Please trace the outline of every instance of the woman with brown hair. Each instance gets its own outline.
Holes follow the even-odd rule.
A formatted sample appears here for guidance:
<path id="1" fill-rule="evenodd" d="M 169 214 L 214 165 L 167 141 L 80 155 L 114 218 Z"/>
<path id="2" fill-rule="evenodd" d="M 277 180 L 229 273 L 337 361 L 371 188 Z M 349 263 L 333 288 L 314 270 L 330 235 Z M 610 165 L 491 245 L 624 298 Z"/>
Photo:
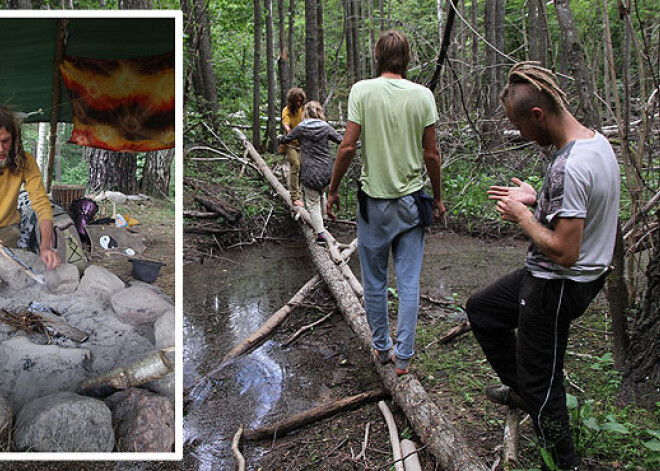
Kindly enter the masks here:
<path id="1" fill-rule="evenodd" d="M 287 134 L 291 133 L 294 128 L 303 120 L 303 108 L 306 98 L 305 92 L 300 88 L 292 88 L 287 92 L 286 101 L 286 105 L 282 112 L 282 124 Z M 287 159 L 290 165 L 289 187 L 290 195 L 293 204 L 299 206 L 304 206 L 301 200 L 300 177 L 301 158 L 300 149 L 300 143 L 296 140 L 292 140 L 286 147 L 286 151 Z"/>

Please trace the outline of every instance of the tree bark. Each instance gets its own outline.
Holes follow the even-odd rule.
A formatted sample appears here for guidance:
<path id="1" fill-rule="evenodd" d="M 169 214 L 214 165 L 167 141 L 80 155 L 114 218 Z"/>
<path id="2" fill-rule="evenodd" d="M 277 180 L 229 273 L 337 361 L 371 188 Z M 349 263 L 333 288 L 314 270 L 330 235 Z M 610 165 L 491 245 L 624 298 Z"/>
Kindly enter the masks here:
<path id="1" fill-rule="evenodd" d="M 628 291 L 625 276 L 625 247 L 622 235 L 621 225 L 618 221 L 614 252 L 612 262 L 614 269 L 608 276 L 605 293 L 610 309 L 610 313 L 612 320 L 613 351 L 614 365 L 617 370 L 621 371 L 625 364 L 625 358 L 629 343 L 627 314 L 628 316 Z"/>
<path id="2" fill-rule="evenodd" d="M 195 65 L 194 65 L 196 72 L 193 73 L 193 84 L 198 95 L 202 96 L 204 100 L 202 107 L 214 112 L 218 111 L 217 89 L 215 75 L 213 68 L 213 61 L 212 48 L 210 36 L 210 28 L 207 16 L 206 8 L 206 4 L 204 0 L 185 0 L 182 4 L 192 1 L 192 27 L 195 35 L 190 37 L 191 43 L 197 44 L 197 50 L 193 52 L 196 56 Z M 200 36 L 196 40 L 195 41 L 195 36 Z"/>
<path id="3" fill-rule="evenodd" d="M 319 94 L 319 101 L 323 104 L 327 93 L 327 78 L 325 68 L 325 47 L 323 11 L 323 0 L 318 0 L 317 13 L 317 28 L 318 32 L 317 36 L 318 42 L 318 72 Z"/>
<path id="4" fill-rule="evenodd" d="M 289 56 L 290 60 L 289 65 L 289 73 L 288 84 L 290 88 L 295 86 L 295 65 L 294 42 L 294 38 L 295 0 L 289 0 L 289 23 L 288 34 Z"/>
<path id="5" fill-rule="evenodd" d="M 135 194 L 137 189 L 137 181 L 136 177 L 137 163 L 137 158 L 136 154 L 130 153 L 120 153 L 100 149 L 86 148 L 86 159 L 89 164 L 89 187 L 92 192 L 106 190 L 119 191 L 125 194 Z"/>
<path id="6" fill-rule="evenodd" d="M 555 7 L 557 18 L 561 32 L 562 42 L 562 56 L 567 58 L 572 67 L 580 103 L 574 114 L 587 126 L 594 129 L 600 130 L 601 126 L 599 112 L 594 93 L 594 85 L 586 65 L 586 61 L 584 52 L 581 46 L 579 37 L 576 30 L 570 8 L 570 0 L 555 0 Z"/>
<path id="7" fill-rule="evenodd" d="M 171 165 L 175 155 L 174 149 L 151 152 L 147 152 L 140 188 L 142 193 L 159 198 L 165 198 L 169 197 L 171 174 Z"/>
<path id="8" fill-rule="evenodd" d="M 627 355 L 627 362 L 619 395 L 625 400 L 653 410 L 660 399 L 660 363 L 658 359 L 660 355 L 660 231 L 656 231 L 654 244 L 655 248 L 647 270 L 647 288 L 642 307 L 634 323 Z"/>
<path id="9" fill-rule="evenodd" d="M 305 73 L 305 89 L 308 100 L 319 100 L 319 61 L 318 52 L 319 48 L 318 39 L 318 21 L 317 14 L 318 6 L 317 4 L 319 0 L 305 0 Z"/>

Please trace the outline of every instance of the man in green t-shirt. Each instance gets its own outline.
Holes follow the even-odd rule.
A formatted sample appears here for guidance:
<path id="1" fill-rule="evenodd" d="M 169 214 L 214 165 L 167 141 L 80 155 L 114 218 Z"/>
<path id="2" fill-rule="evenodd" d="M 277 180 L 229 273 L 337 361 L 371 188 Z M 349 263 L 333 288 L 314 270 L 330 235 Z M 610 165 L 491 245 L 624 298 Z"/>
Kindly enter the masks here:
<path id="1" fill-rule="evenodd" d="M 337 155 L 327 203 L 328 215 L 334 219 L 332 208 L 340 205 L 338 189 L 355 153 L 358 139 L 361 135 L 362 159 L 361 187 L 358 220 L 358 243 L 366 312 L 370 327 L 376 357 L 382 364 L 394 360 L 397 375 L 408 373 L 408 363 L 413 355 L 419 300 L 419 286 L 424 240 L 424 232 L 415 196 L 423 186 L 423 174 L 426 167 L 434 194 L 433 219 L 438 220 L 445 211 L 441 191 L 441 173 L 440 156 L 435 139 L 435 125 L 437 114 L 432 91 L 405 79 L 410 50 L 406 37 L 398 31 L 387 31 L 379 38 L 374 51 L 378 67 L 379 78 L 357 82 L 352 88 L 349 96 L 348 121 L 345 135 Z M 392 341 L 389 331 L 387 304 L 387 274 L 390 248 L 393 256 L 399 303 L 396 345 Z"/>

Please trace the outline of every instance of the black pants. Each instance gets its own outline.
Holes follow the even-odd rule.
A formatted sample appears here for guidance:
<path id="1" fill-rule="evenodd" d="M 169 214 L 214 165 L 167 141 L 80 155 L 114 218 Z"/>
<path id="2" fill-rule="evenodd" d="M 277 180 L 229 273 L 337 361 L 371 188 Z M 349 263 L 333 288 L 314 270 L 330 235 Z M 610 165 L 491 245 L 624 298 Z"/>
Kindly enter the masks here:
<path id="1" fill-rule="evenodd" d="M 576 466 L 579 462 L 574 447 L 568 417 L 563 379 L 564 358 L 567 345 L 570 322 L 580 316 L 603 286 L 605 275 L 592 282 L 580 283 L 569 280 L 547 280 L 534 277 L 524 268 L 506 275 L 475 294 L 468 300 L 466 308 L 474 334 L 492 366 L 504 384 L 513 388 L 525 402 L 530 410 L 540 445 L 551 452 L 556 465 L 561 469 Z"/>

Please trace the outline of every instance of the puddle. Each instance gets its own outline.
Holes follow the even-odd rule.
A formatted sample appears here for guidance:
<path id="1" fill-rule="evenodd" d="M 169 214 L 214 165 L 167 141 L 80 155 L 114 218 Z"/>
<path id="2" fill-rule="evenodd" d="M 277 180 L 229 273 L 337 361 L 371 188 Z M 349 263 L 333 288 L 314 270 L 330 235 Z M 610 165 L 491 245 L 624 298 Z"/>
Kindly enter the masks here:
<path id="1" fill-rule="evenodd" d="M 203 374 L 213 369 L 226 353 L 260 325 L 296 293 L 295 292 L 316 273 L 304 247 L 264 246 L 231 253 L 231 260 L 218 263 L 190 264 L 183 269 L 186 282 L 184 301 L 184 390 L 194 385 Z M 194 389 L 184 419 L 184 442 L 186 450 L 195 461 L 189 465 L 199 470 L 234 469 L 235 462 L 230 450 L 231 439 L 241 423 L 250 430 L 271 422 L 275 416 L 286 415 L 288 410 L 299 411 L 315 405 L 325 379 L 325 372 L 316 377 L 313 371 L 303 373 L 297 368 L 306 352 L 302 350 L 282 350 L 277 342 L 269 340 L 249 354 L 237 358 L 214 376 L 213 380 Z M 248 469 L 266 450 L 251 445 L 244 450 Z"/>

